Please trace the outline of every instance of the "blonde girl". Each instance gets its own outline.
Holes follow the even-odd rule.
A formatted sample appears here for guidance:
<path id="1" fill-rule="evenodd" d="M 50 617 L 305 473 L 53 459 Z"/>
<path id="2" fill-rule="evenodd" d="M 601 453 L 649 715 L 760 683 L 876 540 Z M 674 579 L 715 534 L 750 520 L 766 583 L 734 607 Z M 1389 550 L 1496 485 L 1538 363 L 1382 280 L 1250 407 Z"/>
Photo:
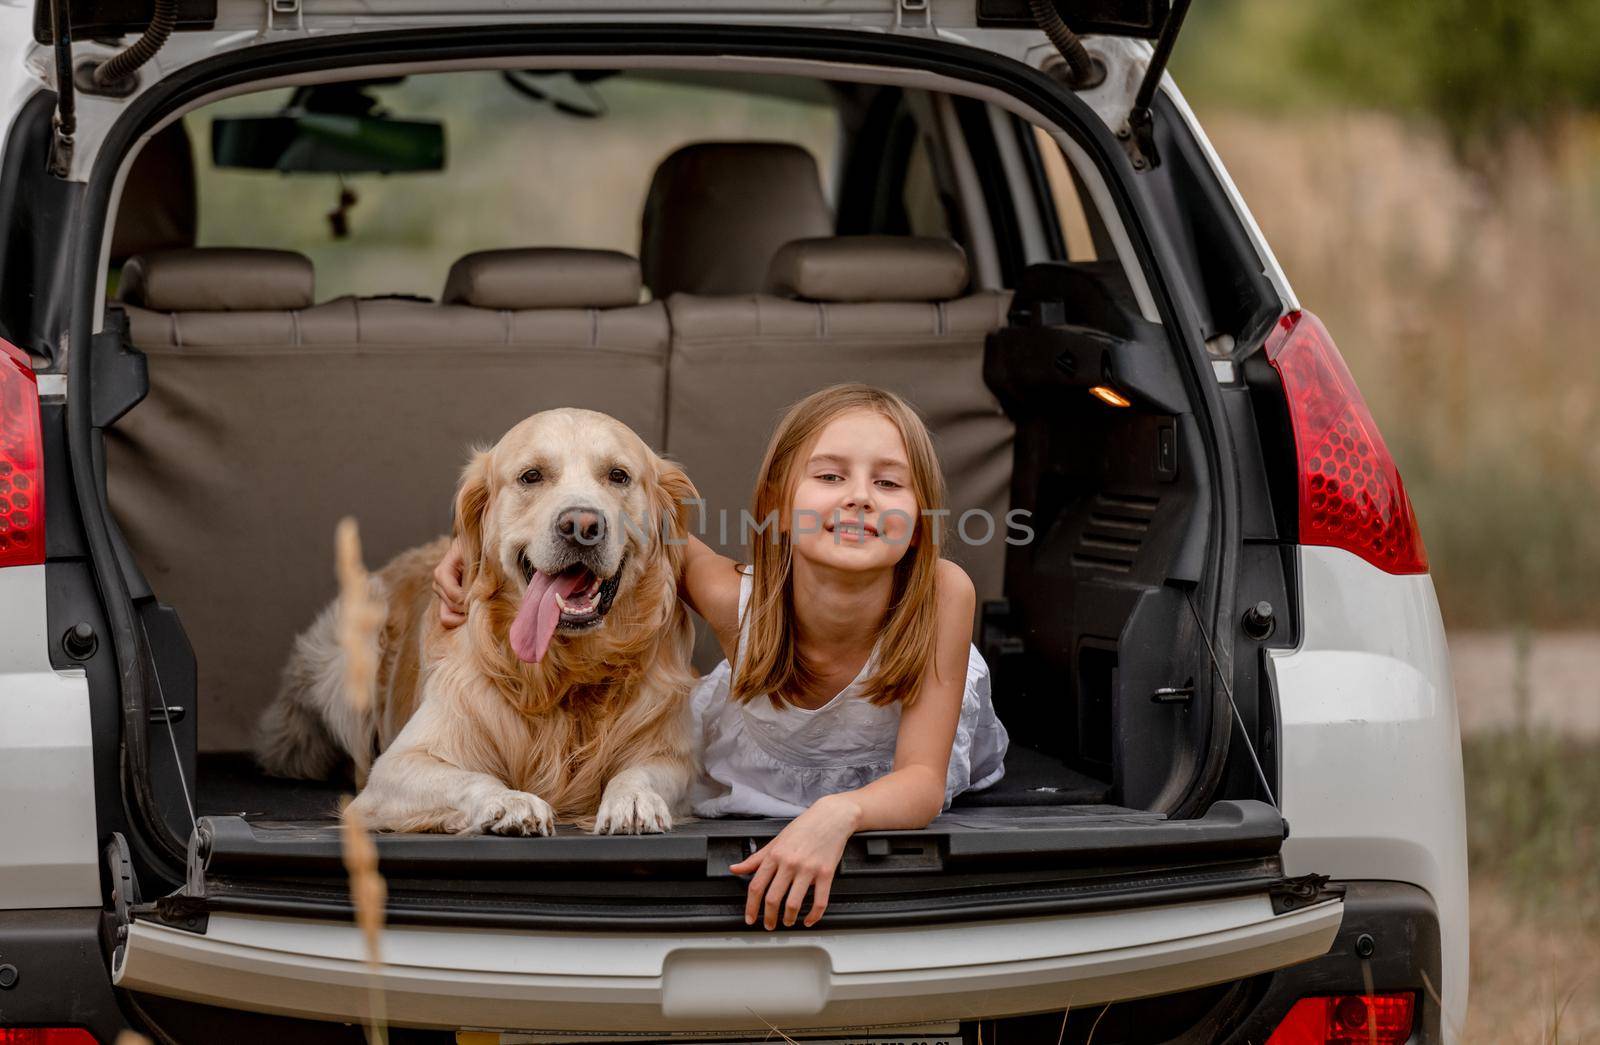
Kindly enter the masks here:
<path id="1" fill-rule="evenodd" d="M 894 393 L 851 383 L 824 389 L 791 406 L 767 446 L 746 531 L 753 563 L 743 567 L 692 537 L 679 595 L 711 625 L 727 658 L 697 684 L 691 699 L 703 770 L 692 791 L 693 810 L 698 816 L 750 815 L 794 818 L 772 840 L 730 870 L 748 876 L 746 924 L 794 925 L 810 892 L 804 925 L 815 925 L 827 908 L 831 883 L 848 838 L 856 831 L 923 828 L 959 794 L 1000 780 L 1008 737 L 991 707 L 988 668 L 970 640 L 976 593 L 965 571 L 940 555 L 944 482 L 930 436 L 915 412 Z M 463 602 L 457 564 L 447 557 L 436 573 L 442 617 L 450 624 Z"/>
<path id="2" fill-rule="evenodd" d="M 990 703 L 988 668 L 970 640 L 975 601 L 974 585 L 960 567 L 942 556 L 937 525 L 944 507 L 944 481 L 929 434 L 913 410 L 891 392 L 852 383 L 824 389 L 791 406 L 767 448 L 755 490 L 752 530 L 774 515 L 778 524 L 751 537 L 752 566 L 743 569 L 694 540 L 681 589 L 685 599 L 710 622 L 728 658 L 698 683 L 692 699 L 705 769 L 692 794 L 696 815 L 758 815 L 795 817 L 773 840 L 730 870 L 751 875 L 745 921 L 793 925 L 809 890 L 813 898 L 803 924 L 815 925 L 827 907 L 831 882 L 848 837 L 856 831 L 923 828 L 960 793 L 1000 780 L 1008 738 Z"/>

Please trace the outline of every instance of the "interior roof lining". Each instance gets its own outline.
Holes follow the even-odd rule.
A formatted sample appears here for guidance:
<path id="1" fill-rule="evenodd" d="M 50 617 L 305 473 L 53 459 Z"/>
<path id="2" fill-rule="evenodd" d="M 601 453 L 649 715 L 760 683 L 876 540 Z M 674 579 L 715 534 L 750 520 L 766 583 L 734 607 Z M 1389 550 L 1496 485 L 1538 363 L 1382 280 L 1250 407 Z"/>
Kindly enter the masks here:
<path id="1" fill-rule="evenodd" d="M 1145 273 L 1139 264 L 1129 235 L 1100 170 L 1092 162 L 1087 152 L 1065 130 L 1016 98 L 1000 90 L 927 71 L 852 62 L 745 56 L 603 55 L 538 55 L 373 64 L 265 78 L 211 92 L 169 113 L 149 129 L 123 158 L 116 175 L 102 238 L 98 272 L 106 273 L 123 185 L 136 155 L 153 135 L 190 112 L 224 99 L 276 88 L 409 74 L 506 69 L 673 69 L 739 71 L 889 85 L 962 96 L 992 104 L 1048 131 L 1081 177 L 1111 237 L 1143 318 L 1159 325 L 1162 321 Z M 107 283 L 103 275 L 97 283 L 93 330 L 97 333 L 103 328 Z M 81 141 L 80 156 L 85 162 L 93 157 Z"/>

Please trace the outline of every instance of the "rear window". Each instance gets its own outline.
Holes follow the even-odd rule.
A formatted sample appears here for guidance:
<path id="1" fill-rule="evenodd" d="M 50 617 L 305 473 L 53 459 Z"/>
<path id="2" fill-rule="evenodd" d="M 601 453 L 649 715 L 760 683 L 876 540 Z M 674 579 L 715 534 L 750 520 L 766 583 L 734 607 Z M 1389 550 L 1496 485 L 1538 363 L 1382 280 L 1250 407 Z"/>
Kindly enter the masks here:
<path id="1" fill-rule="evenodd" d="M 315 263 L 319 301 L 342 295 L 407 294 L 437 298 L 452 263 L 467 252 L 492 248 L 554 245 L 638 252 L 641 214 L 653 170 L 662 158 L 686 143 L 708 140 L 781 140 L 802 146 L 815 157 L 831 201 L 841 122 L 824 84 L 799 78 L 628 72 L 585 84 L 566 74 L 520 75 L 546 102 L 515 90 L 497 71 L 421 75 L 367 88 L 389 114 L 400 118 L 438 120 L 444 124 L 446 160 L 443 171 L 381 175 L 287 174 L 216 167 L 211 158 L 212 119 L 219 116 L 270 115 L 286 105 L 290 88 L 232 98 L 185 116 L 196 159 L 198 210 L 197 245 L 280 248 L 303 252 Z M 341 219 L 346 235 L 334 236 L 333 223 Z"/>

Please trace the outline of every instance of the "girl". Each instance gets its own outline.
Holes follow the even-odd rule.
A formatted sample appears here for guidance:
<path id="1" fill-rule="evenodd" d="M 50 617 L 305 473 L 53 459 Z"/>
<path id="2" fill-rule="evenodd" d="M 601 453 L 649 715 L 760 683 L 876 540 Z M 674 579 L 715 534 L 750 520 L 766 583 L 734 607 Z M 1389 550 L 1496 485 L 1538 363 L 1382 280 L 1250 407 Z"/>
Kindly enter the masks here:
<path id="1" fill-rule="evenodd" d="M 991 708 L 987 666 L 969 640 L 975 604 L 974 586 L 959 565 L 940 557 L 935 523 L 944 498 L 943 478 L 928 432 L 913 410 L 893 393 L 853 383 L 824 389 L 791 406 L 770 442 L 758 477 L 750 536 L 754 566 L 742 568 L 692 537 L 679 593 L 712 627 L 728 658 L 697 684 L 691 700 L 705 769 L 691 796 L 696 816 L 756 815 L 794 818 L 776 837 L 730 871 L 751 875 L 744 920 L 793 926 L 809 890 L 814 898 L 803 924 L 814 926 L 826 910 L 831 881 L 848 839 L 855 831 L 923 828 L 962 791 L 990 786 L 1001 777 L 1008 736 Z M 442 618 L 451 625 L 464 599 L 454 552 L 435 571 Z"/>

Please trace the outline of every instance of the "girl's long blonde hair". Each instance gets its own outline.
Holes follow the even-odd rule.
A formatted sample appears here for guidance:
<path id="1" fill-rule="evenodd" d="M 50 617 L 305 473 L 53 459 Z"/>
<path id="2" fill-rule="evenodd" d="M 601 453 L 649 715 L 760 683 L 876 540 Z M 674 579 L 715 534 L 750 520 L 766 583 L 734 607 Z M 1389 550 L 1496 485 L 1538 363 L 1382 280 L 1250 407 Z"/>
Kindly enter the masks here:
<path id="1" fill-rule="evenodd" d="M 864 698 L 875 704 L 911 704 L 933 659 L 935 640 L 935 576 L 940 553 L 929 512 L 945 508 L 945 483 L 928 429 L 912 408 L 895 393 L 862 384 L 840 384 L 816 392 L 792 405 L 778 426 L 767 449 L 754 492 L 755 521 L 758 527 L 770 517 L 783 521 L 773 529 L 755 532 L 752 551 L 754 572 L 744 650 L 731 687 L 731 698 L 742 703 L 766 693 L 775 706 L 783 706 L 782 694 L 809 691 L 819 680 L 819 672 L 800 655 L 794 622 L 792 541 L 788 519 L 803 457 L 828 423 L 848 412 L 867 409 L 886 418 L 897 427 L 907 451 L 911 486 L 919 510 L 908 550 L 895 567 L 890 605 L 878 632 L 881 644 L 876 668 L 864 682 Z"/>

